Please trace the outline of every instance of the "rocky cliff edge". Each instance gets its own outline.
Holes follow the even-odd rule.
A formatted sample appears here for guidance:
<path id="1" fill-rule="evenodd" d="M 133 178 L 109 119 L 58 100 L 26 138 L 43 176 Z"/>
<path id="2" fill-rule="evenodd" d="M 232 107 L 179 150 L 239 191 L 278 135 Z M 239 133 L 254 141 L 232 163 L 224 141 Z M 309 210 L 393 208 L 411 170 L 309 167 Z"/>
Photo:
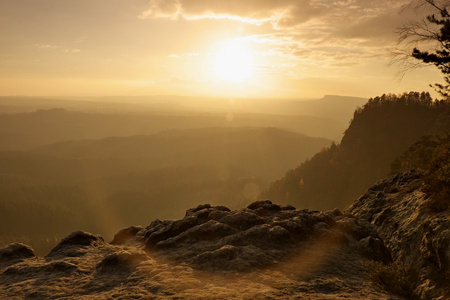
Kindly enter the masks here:
<path id="1" fill-rule="evenodd" d="M 301 299 L 450 299 L 449 285 L 450 247 L 450 214 L 448 210 L 436 212 L 428 206 L 430 195 L 424 192 L 420 173 L 411 171 L 378 183 L 370 189 L 345 212 L 334 210 L 325 212 L 297 209 L 291 206 L 281 206 L 268 201 L 258 201 L 241 210 L 232 211 L 223 206 L 200 205 L 187 211 L 185 217 L 179 220 L 156 220 L 146 227 L 134 226 L 120 230 L 109 244 L 102 237 L 79 230 L 66 237 L 45 257 L 36 257 L 32 248 L 22 244 L 12 244 L 0 250 L 0 298 L 53 299 L 57 298 L 72 299 L 130 299 L 215 299 L 219 298 L 260 299 L 294 298 Z"/>

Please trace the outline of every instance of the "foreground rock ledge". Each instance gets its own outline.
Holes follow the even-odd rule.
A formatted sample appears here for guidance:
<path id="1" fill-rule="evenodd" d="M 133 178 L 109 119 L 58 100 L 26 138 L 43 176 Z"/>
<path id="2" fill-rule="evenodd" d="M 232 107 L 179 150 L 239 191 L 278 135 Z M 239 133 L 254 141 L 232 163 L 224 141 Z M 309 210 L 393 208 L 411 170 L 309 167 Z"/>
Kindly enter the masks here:
<path id="1" fill-rule="evenodd" d="M 337 247 L 352 247 L 368 258 L 385 262 L 390 262 L 390 254 L 377 234 L 374 227 L 365 222 L 358 222 L 353 216 L 348 214 L 344 215 L 338 210 L 323 213 L 318 211 L 298 210 L 291 206 L 279 206 L 268 200 L 252 203 L 246 208 L 234 211 L 222 206 L 200 205 L 196 208 L 189 209 L 183 219 L 162 221 L 156 220 L 146 227 L 139 230 L 134 226 L 120 231 L 115 237 L 112 243 L 124 245 L 141 245 L 148 253 L 163 256 L 175 263 L 186 263 L 194 268 L 203 270 L 247 272 L 276 264 L 307 249 L 320 240 L 327 241 L 330 248 Z M 367 239 L 378 245 L 377 249 L 368 248 Z"/>
<path id="2" fill-rule="evenodd" d="M 424 185 L 421 179 L 422 173 L 411 171 L 403 174 L 399 174 L 388 180 L 381 181 L 367 191 L 367 193 L 354 202 L 348 211 L 356 216 L 358 220 L 369 222 L 376 227 L 377 232 L 389 249 L 394 260 L 405 266 L 416 295 L 423 299 L 450 299 L 450 210 L 434 211 L 431 204 L 434 196 L 424 192 Z"/>
<path id="3" fill-rule="evenodd" d="M 231 298 L 248 299 L 304 298 L 311 299 L 404 299 L 410 296 L 426 299 L 448 299 L 449 245 L 449 211 L 434 213 L 427 209 L 427 197 L 421 190 L 420 173 L 409 172 L 378 183 L 354 203 L 348 211 L 343 213 L 338 210 L 324 212 L 296 209 L 291 206 L 281 206 L 268 201 L 255 202 L 243 209 L 232 211 L 223 206 L 201 205 L 187 211 L 185 217 L 179 220 L 154 221 L 147 227 L 132 226 L 118 232 L 111 243 L 106 243 L 102 237 L 81 231 L 76 231 L 65 238 L 44 258 L 36 257 L 30 247 L 20 244 L 13 244 L 0 250 L 0 298 L 11 299 L 17 298 L 44 299 L 60 298 L 71 299 L 102 299 L 106 298 L 163 299 L 227 299 Z M 411 277 L 411 290 L 409 296 L 402 295 L 371 280 L 372 264 L 391 266 L 395 260 L 406 266 Z"/>

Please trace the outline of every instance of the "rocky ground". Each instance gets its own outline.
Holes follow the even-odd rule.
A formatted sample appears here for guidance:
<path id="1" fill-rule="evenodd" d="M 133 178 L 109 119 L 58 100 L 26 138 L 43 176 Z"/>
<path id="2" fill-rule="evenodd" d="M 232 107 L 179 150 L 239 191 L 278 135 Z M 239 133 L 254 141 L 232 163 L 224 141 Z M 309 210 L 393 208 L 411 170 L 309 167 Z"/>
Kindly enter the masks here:
<path id="1" fill-rule="evenodd" d="M 394 261 L 401 263 L 405 267 L 416 296 L 424 299 L 430 299 L 442 297 L 450 300 L 450 209 L 436 209 L 432 202 L 434 197 L 424 192 L 424 185 L 421 179 L 421 174 L 414 171 L 397 175 L 389 180 L 381 181 L 370 189 L 349 208 L 348 212 L 353 214 L 360 221 L 370 222 L 376 229 L 379 235 L 389 249 Z"/>
<path id="2" fill-rule="evenodd" d="M 65 238 L 45 257 L 36 257 L 32 248 L 21 244 L 13 244 L 0 250 L 0 299 L 7 299 L 196 299 L 397 299 L 448 299 L 450 295 L 448 288 L 450 255 L 449 211 L 430 212 L 427 205 L 427 196 L 422 191 L 420 174 L 409 172 L 379 183 L 358 200 L 344 214 L 338 210 L 324 212 L 296 209 L 291 206 L 280 206 L 268 201 L 256 202 L 241 210 L 232 211 L 222 206 L 201 205 L 188 211 L 182 220 L 155 221 L 145 228 L 133 226 L 119 231 L 111 243 L 105 242 L 102 237 L 81 231 L 74 232 Z"/>

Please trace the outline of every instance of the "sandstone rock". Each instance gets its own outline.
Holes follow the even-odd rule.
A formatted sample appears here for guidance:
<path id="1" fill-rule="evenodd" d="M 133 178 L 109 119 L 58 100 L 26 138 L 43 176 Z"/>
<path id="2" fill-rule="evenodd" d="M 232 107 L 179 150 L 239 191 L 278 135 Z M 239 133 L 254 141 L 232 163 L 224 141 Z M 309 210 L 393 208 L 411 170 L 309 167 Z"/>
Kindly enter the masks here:
<path id="1" fill-rule="evenodd" d="M 241 211 L 236 211 L 232 212 L 219 220 L 219 221 L 241 230 L 245 230 L 257 225 L 263 224 L 265 222 L 264 219 L 252 211 L 248 210 L 239 210 Z"/>
<path id="2" fill-rule="evenodd" d="M 50 263 L 43 268 L 43 271 L 46 272 L 54 274 L 58 272 L 62 273 L 65 275 L 67 275 L 72 272 L 78 271 L 78 267 L 75 264 L 63 261 L 58 261 Z"/>
<path id="3" fill-rule="evenodd" d="M 346 236 L 356 244 L 358 240 L 371 235 L 377 237 L 375 230 L 369 224 L 361 225 L 348 213 L 346 217 L 338 210 L 325 213 L 307 210 L 298 210 L 290 206 L 279 206 L 268 200 L 254 202 L 247 207 L 239 210 L 231 211 L 225 207 L 204 204 L 188 210 L 184 218 L 179 220 L 162 221 L 158 220 L 154 221 L 148 226 L 137 233 L 135 240 L 141 243 L 149 253 L 157 253 L 177 263 L 187 263 L 195 268 L 228 271 L 250 270 L 270 265 L 287 257 L 312 243 L 316 240 L 329 236 L 333 241 L 337 241 Z M 354 222 L 346 227 L 339 228 L 339 223 Z"/>
<path id="4" fill-rule="evenodd" d="M 389 251 L 381 239 L 373 236 L 369 236 L 362 239 L 357 243 L 358 251 L 365 256 L 373 260 L 382 262 L 386 264 L 393 262 Z"/>
<path id="5" fill-rule="evenodd" d="M 229 236 L 224 239 L 224 243 L 239 246 L 251 245 L 255 245 L 262 248 L 266 247 L 271 248 L 279 246 L 282 247 L 287 243 L 291 241 L 289 233 L 287 230 L 280 226 L 272 226 L 268 224 L 261 225 L 257 225 L 250 228 L 237 234 Z"/>
<path id="6" fill-rule="evenodd" d="M 273 204 L 270 200 L 267 200 L 263 201 L 257 201 L 247 206 L 247 208 L 253 210 L 258 211 L 264 213 L 266 212 L 269 213 L 272 211 L 277 211 L 281 210 L 281 207 L 279 205 Z"/>
<path id="7" fill-rule="evenodd" d="M 256 299 L 289 299 L 293 298 L 328 299 L 340 298 L 361 299 L 401 299 L 370 282 L 364 265 L 371 260 L 388 261 L 389 256 L 383 241 L 371 223 L 364 218 L 335 210 L 323 213 L 304 209 L 299 210 L 289 206 L 279 206 L 267 201 L 259 201 L 243 209 L 231 211 L 225 207 L 204 204 L 187 211 L 185 217 L 179 220 L 156 220 L 146 227 L 128 227 L 117 233 L 111 245 L 104 242 L 101 237 L 81 231 L 75 232 L 66 237 L 44 258 L 26 259 L 8 267 L 0 266 L 0 298 L 58 298 L 75 299 L 92 297 L 97 298 L 122 298 L 163 299 L 172 298 L 195 299 L 237 298 Z M 431 222 L 428 226 L 428 233 L 421 241 L 421 252 L 425 258 L 440 268 L 447 268 L 448 260 L 446 238 L 440 222 Z M 376 193 L 372 193 L 364 199 L 380 201 L 376 206 L 368 206 L 377 214 L 383 212 L 389 194 L 384 194 L 378 199 Z M 434 283 L 424 280 L 422 295 L 433 296 L 437 293 L 429 287 Z M 388 223 L 389 218 L 379 218 L 381 225 Z"/>
<path id="8" fill-rule="evenodd" d="M 27 264 L 24 262 L 10 266 L 2 273 L 3 278 L 0 277 L 0 281 L 4 280 L 6 282 L 14 283 L 33 278 L 41 277 L 54 278 L 70 277 L 74 273 L 79 271 L 79 268 L 74 264 L 70 262 L 64 261 L 54 261 L 54 262 L 39 264 Z"/>
<path id="9" fill-rule="evenodd" d="M 357 219 L 353 217 L 340 217 L 336 222 L 336 228 L 340 231 L 354 239 L 358 241 L 371 235 L 377 236 L 377 234 L 373 227 L 365 225 Z"/>
<path id="10" fill-rule="evenodd" d="M 156 224 L 153 227 L 147 228 L 147 233 L 145 234 L 146 242 L 146 247 L 150 248 L 155 246 L 159 242 L 175 236 L 199 224 L 200 220 L 196 217 L 191 215 L 187 215 L 186 217 L 180 220 L 172 221 L 166 221 Z"/>
<path id="11" fill-rule="evenodd" d="M 14 243 L 0 249 L 0 263 L 7 263 L 24 259 L 36 257 L 34 250 L 29 246 L 24 244 L 18 243 Z"/>
<path id="12" fill-rule="evenodd" d="M 141 262 L 148 259 L 147 255 L 143 252 L 134 252 L 122 251 L 124 252 L 114 253 L 110 254 L 103 258 L 102 260 L 96 267 L 97 272 L 101 273 L 122 272 L 129 272 L 137 265 Z"/>
<path id="13" fill-rule="evenodd" d="M 50 252 L 47 256 L 49 258 L 55 258 L 59 256 L 77 256 L 84 255 L 84 252 L 79 250 L 85 247 L 95 245 L 103 244 L 105 242 L 101 236 L 92 234 L 84 231 L 79 230 L 72 233 L 61 240 Z"/>
<path id="14" fill-rule="evenodd" d="M 200 241 L 206 240 L 212 242 L 216 240 L 232 234 L 236 232 L 236 230 L 230 226 L 226 224 L 218 222 L 214 220 L 211 220 L 206 223 L 199 225 L 195 226 L 176 236 L 157 243 L 156 245 L 156 249 L 160 249 L 167 248 L 179 245 L 182 243 L 194 243 Z"/>
<path id="15" fill-rule="evenodd" d="M 348 211 L 356 216 L 359 221 L 365 221 L 374 225 L 378 235 L 389 250 L 393 260 L 405 266 L 413 279 L 414 293 L 423 299 L 429 299 L 443 297 L 450 297 L 450 271 L 449 267 L 450 259 L 450 211 L 448 210 L 438 213 L 434 212 L 428 208 L 427 203 L 428 195 L 422 191 L 421 173 L 416 171 L 410 171 L 380 182 L 374 187 L 368 190 L 366 194 L 355 201 Z M 369 247 L 375 257 L 383 253 L 378 254 L 381 244 L 374 239 L 369 237 L 359 242 L 360 250 L 367 254 Z M 384 193 L 380 196 L 372 191 L 391 190 L 395 186 L 396 193 Z"/>
<path id="16" fill-rule="evenodd" d="M 385 280 L 401 284 L 401 290 L 411 297 L 415 295 L 422 299 L 450 299 L 449 283 L 450 249 L 450 217 L 448 211 L 433 212 L 427 205 L 427 195 L 421 191 L 420 172 L 409 172 L 378 183 L 344 212 L 337 210 L 322 212 L 277 205 L 268 200 L 255 202 L 243 209 L 231 211 L 227 207 L 204 204 L 188 210 L 184 218 L 177 220 L 155 220 L 145 228 L 134 226 L 123 229 L 116 234 L 111 244 L 106 244 L 100 236 L 81 231 L 75 232 L 66 237 L 44 258 L 35 257 L 31 249 L 23 245 L 14 244 L 0 250 L 0 298 L 58 298 L 77 299 L 85 297 L 162 299 L 173 298 L 194 299 L 229 298 L 264 299 L 402 299 L 397 293 L 370 280 L 368 266 L 381 266 Z M 12 265 L 1 264 L 11 259 Z"/>
<path id="17" fill-rule="evenodd" d="M 136 235 L 139 231 L 143 229 L 141 226 L 130 226 L 132 227 L 125 228 L 116 233 L 112 241 L 110 242 L 113 244 L 124 244 L 131 239 L 136 236 Z"/>

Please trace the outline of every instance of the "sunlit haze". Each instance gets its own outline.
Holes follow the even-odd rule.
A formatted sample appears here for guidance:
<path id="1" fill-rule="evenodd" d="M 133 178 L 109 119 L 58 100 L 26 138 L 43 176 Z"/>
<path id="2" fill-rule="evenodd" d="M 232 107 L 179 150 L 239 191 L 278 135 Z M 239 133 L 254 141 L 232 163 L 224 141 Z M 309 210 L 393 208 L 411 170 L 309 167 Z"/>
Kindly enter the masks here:
<path id="1" fill-rule="evenodd" d="M 378 1 L 357 0 L 353 1 L 308 0 L 257 1 L 116 0 L 1 0 L 0 8 L 0 95 L 59 96 L 164 95 L 231 97 L 311 98 L 331 94 L 370 97 L 385 93 L 397 93 L 412 90 L 431 90 L 427 84 L 440 81 L 440 74 L 431 67 L 408 73 L 400 82 L 395 76 L 399 68 L 389 66 L 390 50 L 396 43 L 395 30 L 407 20 L 408 13 L 399 13 L 405 1 L 382 0 Z"/>

